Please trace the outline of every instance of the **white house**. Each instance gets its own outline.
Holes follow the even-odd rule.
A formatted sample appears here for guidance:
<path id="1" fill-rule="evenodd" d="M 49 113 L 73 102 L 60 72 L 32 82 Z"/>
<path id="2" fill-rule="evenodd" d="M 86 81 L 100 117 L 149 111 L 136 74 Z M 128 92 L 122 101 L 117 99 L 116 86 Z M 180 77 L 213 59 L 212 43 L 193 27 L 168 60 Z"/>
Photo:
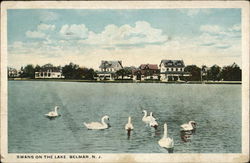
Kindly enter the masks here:
<path id="1" fill-rule="evenodd" d="M 101 65 L 99 67 L 99 72 L 97 72 L 97 80 L 114 80 L 116 71 L 117 71 L 123 68 L 122 63 L 122 61 L 106 61 L 102 60 L 101 63 Z"/>
<path id="2" fill-rule="evenodd" d="M 160 67 L 160 80 L 163 81 L 180 81 L 182 79 L 186 76 L 190 76 L 190 74 L 189 73 L 184 71 L 185 65 L 183 61 L 184 60 L 161 60 L 159 67 Z"/>
<path id="3" fill-rule="evenodd" d="M 44 78 L 48 79 L 49 78 L 64 78 L 64 76 L 62 74 L 61 68 L 59 67 L 55 67 L 51 64 L 47 64 L 43 66 L 42 66 L 40 71 L 39 72 L 35 72 L 35 78 L 39 79 Z"/>

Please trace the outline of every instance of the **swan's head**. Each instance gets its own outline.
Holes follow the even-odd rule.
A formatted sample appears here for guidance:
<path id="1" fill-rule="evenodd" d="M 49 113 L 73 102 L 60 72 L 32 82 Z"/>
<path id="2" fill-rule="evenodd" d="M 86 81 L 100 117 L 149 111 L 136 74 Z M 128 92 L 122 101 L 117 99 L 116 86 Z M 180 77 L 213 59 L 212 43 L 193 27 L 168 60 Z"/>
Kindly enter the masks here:
<path id="1" fill-rule="evenodd" d="M 195 126 L 197 125 L 195 121 L 189 121 L 189 125 L 190 123 L 193 127 L 197 127 Z"/>
<path id="2" fill-rule="evenodd" d="M 143 109 L 142 113 L 146 113 L 148 111 L 144 110 Z"/>
<path id="3" fill-rule="evenodd" d="M 109 116 L 106 115 L 102 118 L 105 120 L 109 120 Z"/>
<path id="4" fill-rule="evenodd" d="M 59 106 L 55 106 L 55 109 L 59 109 Z"/>

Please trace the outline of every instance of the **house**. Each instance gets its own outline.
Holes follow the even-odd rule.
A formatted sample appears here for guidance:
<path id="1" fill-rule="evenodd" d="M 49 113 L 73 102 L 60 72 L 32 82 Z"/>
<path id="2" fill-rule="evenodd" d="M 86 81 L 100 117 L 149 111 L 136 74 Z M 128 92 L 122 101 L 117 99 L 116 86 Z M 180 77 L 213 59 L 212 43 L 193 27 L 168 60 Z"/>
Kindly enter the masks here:
<path id="1" fill-rule="evenodd" d="M 185 65 L 183 61 L 184 60 L 161 60 L 159 67 L 160 67 L 160 80 L 163 81 L 177 81 L 184 80 L 185 77 L 190 75 L 189 73 L 184 71 Z"/>
<path id="2" fill-rule="evenodd" d="M 97 80 L 114 80 L 117 71 L 123 68 L 122 63 L 122 61 L 107 61 L 102 60 L 101 63 L 101 65 L 99 67 L 99 72 L 97 72 Z"/>
<path id="3" fill-rule="evenodd" d="M 138 69 L 133 70 L 132 72 L 133 76 L 133 80 L 147 80 L 149 79 L 154 80 L 158 80 L 159 78 L 159 72 L 160 72 L 158 68 L 158 65 L 156 64 L 141 64 Z"/>
<path id="4" fill-rule="evenodd" d="M 40 78 L 47 78 L 45 79 L 52 78 L 64 78 L 63 74 L 62 76 L 62 71 L 60 67 L 56 67 L 51 64 L 47 64 L 43 66 L 42 66 L 39 71 L 35 72 L 35 78 L 39 79 Z"/>
<path id="5" fill-rule="evenodd" d="M 8 77 L 11 78 L 19 77 L 22 72 L 20 70 L 16 70 L 15 68 L 8 67 Z"/>

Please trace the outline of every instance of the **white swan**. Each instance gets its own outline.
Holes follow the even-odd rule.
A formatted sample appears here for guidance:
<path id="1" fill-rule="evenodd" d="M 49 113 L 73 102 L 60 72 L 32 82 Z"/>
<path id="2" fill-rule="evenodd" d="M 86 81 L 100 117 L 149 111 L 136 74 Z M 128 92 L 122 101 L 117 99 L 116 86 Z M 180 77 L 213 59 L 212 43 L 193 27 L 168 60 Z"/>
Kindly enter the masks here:
<path id="1" fill-rule="evenodd" d="M 143 110 L 144 115 L 142 119 L 142 121 L 146 123 L 147 124 L 149 124 L 151 120 L 151 117 L 149 116 L 147 116 L 147 111 L 145 110 Z"/>
<path id="2" fill-rule="evenodd" d="M 47 116 L 49 118 L 54 118 L 59 116 L 58 112 L 56 111 L 60 108 L 57 106 L 55 106 L 55 110 L 50 112 L 47 114 L 44 115 Z"/>
<path id="3" fill-rule="evenodd" d="M 152 119 L 149 124 L 150 126 L 151 127 L 155 127 L 153 128 L 157 129 L 158 125 L 157 121 Z"/>
<path id="4" fill-rule="evenodd" d="M 134 128 L 132 123 L 131 122 L 131 117 L 129 115 L 128 120 L 128 122 L 125 126 L 125 130 L 133 130 Z"/>
<path id="5" fill-rule="evenodd" d="M 158 143 L 162 148 L 171 149 L 174 147 L 174 143 L 173 139 L 172 139 L 168 137 L 167 136 L 167 125 L 165 122 L 164 127 L 164 134 L 162 138 L 158 141 Z"/>
<path id="6" fill-rule="evenodd" d="M 129 115 L 128 120 L 128 122 L 125 126 L 125 130 L 127 130 L 127 132 L 128 138 L 130 135 L 131 130 L 135 129 L 134 128 L 132 123 L 131 122 L 131 118 Z"/>
<path id="7" fill-rule="evenodd" d="M 153 114 L 154 113 L 150 112 L 151 121 L 155 121 L 156 120 L 153 116 Z"/>
<path id="8" fill-rule="evenodd" d="M 190 131 L 195 129 L 196 127 L 196 122 L 194 121 L 189 121 L 188 123 L 184 124 L 181 125 L 180 128 L 181 126 L 181 131 Z"/>
<path id="9" fill-rule="evenodd" d="M 86 123 L 84 121 L 84 124 L 88 129 L 97 130 L 105 129 L 109 128 L 108 124 L 105 123 L 105 120 L 109 120 L 109 117 L 106 115 L 102 117 L 101 122 L 100 124 L 100 122 L 96 122 Z"/>

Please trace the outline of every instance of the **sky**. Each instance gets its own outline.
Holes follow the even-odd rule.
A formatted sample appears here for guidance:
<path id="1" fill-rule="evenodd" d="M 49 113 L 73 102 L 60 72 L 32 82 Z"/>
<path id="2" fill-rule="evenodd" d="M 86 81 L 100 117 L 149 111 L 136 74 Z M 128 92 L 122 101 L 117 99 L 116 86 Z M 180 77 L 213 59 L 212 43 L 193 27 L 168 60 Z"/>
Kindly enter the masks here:
<path id="1" fill-rule="evenodd" d="M 8 9 L 7 13 L 8 17 L 7 27 L 8 49 L 8 67 L 19 68 L 28 64 L 39 65 L 50 63 L 56 66 L 60 65 L 63 66 L 72 62 L 83 67 L 98 69 L 102 60 L 122 60 L 123 66 L 134 66 L 138 67 L 141 64 L 159 64 L 162 59 L 171 59 L 175 60 L 182 59 L 186 65 L 194 64 L 198 66 L 204 65 L 211 66 L 215 64 L 221 66 L 230 65 L 235 63 L 241 66 L 241 9 L 231 8 L 207 8 L 199 9 L 194 9 L 90 9 Z"/>

